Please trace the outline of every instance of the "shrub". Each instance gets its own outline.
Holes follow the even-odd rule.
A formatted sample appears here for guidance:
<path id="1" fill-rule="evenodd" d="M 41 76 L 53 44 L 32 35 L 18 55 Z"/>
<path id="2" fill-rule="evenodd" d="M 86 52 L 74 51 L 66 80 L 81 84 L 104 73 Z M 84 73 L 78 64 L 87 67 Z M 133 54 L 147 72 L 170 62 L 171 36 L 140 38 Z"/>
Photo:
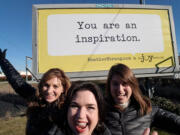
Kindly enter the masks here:
<path id="1" fill-rule="evenodd" d="M 152 104 L 158 106 L 163 109 L 177 114 L 180 115 L 180 104 L 176 104 L 174 103 L 170 100 L 166 98 L 162 97 L 161 97 L 156 96 L 151 99 L 152 100 Z"/>

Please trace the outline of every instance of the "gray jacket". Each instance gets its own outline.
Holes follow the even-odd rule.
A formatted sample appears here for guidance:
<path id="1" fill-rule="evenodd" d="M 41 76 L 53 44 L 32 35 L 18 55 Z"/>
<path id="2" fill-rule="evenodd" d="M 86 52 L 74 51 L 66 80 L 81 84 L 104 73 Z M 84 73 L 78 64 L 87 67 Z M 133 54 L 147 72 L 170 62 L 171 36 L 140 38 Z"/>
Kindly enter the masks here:
<path id="1" fill-rule="evenodd" d="M 105 122 L 110 131 L 111 131 L 112 135 L 142 135 L 143 131 L 147 128 L 152 126 L 155 127 L 165 129 L 180 134 L 180 116 L 177 115 L 154 106 L 152 108 L 152 112 L 149 114 L 143 116 L 139 116 L 136 107 L 131 105 L 122 112 L 119 111 L 119 110 L 112 108 L 108 111 Z"/>

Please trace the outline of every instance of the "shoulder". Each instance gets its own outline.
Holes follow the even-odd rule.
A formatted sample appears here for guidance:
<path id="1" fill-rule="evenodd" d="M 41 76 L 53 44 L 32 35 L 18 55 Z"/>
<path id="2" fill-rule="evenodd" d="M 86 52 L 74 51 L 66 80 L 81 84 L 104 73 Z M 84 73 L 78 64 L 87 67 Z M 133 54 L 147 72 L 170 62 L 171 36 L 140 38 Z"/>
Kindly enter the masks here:
<path id="1" fill-rule="evenodd" d="M 168 113 L 168 111 L 161 108 L 157 106 L 152 106 L 152 114 L 156 115 L 157 114 L 166 113 L 164 112 Z"/>
<path id="2" fill-rule="evenodd" d="M 102 127 L 104 127 L 100 129 L 102 130 L 96 131 L 95 131 L 93 135 L 111 135 L 111 133 L 107 126 L 103 123 Z"/>
<path id="3" fill-rule="evenodd" d="M 174 113 L 163 109 L 156 106 L 153 106 L 152 112 L 152 116 L 153 114 L 156 118 L 167 119 L 180 119 L 180 116 Z"/>
<path id="4" fill-rule="evenodd" d="M 58 129 L 58 126 L 54 124 L 50 130 L 49 129 L 48 135 L 65 135 L 59 127 Z"/>
<path id="5" fill-rule="evenodd" d="M 111 134 L 110 130 L 106 127 L 103 134 L 101 135 L 111 135 Z"/>

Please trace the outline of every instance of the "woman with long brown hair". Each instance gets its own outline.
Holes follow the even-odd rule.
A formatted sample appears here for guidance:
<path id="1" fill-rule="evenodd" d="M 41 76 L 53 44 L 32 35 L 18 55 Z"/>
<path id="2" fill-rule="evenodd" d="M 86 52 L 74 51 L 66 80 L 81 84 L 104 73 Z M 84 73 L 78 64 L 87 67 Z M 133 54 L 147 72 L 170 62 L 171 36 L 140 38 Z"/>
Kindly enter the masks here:
<path id="1" fill-rule="evenodd" d="M 150 128 L 152 126 L 169 130 L 174 132 L 180 133 L 180 116 L 151 105 L 151 101 L 141 93 L 138 82 L 131 69 L 125 65 L 123 64 L 117 64 L 112 66 L 109 72 L 107 82 L 106 96 L 106 100 L 108 104 L 108 110 L 106 118 L 106 124 L 110 130 L 112 134 L 113 135 L 141 135 L 144 131 L 146 128 Z"/>
<path id="2" fill-rule="evenodd" d="M 2 69 L 2 70 L 6 76 L 8 81 L 11 85 L 15 91 L 17 93 L 27 101 L 28 108 L 27 111 L 27 118 L 26 135 L 44 135 L 48 134 L 50 135 L 49 131 L 53 126 L 55 124 L 59 125 L 63 122 L 61 120 L 63 116 L 61 115 L 62 111 L 61 109 L 65 99 L 65 97 L 70 86 L 70 82 L 69 78 L 65 75 L 64 71 L 58 68 L 53 68 L 47 71 L 42 77 L 38 85 L 38 89 L 34 88 L 30 84 L 26 83 L 20 75 L 7 59 L 5 58 L 6 52 L 6 50 L 2 51 L 0 48 L 0 65 Z"/>

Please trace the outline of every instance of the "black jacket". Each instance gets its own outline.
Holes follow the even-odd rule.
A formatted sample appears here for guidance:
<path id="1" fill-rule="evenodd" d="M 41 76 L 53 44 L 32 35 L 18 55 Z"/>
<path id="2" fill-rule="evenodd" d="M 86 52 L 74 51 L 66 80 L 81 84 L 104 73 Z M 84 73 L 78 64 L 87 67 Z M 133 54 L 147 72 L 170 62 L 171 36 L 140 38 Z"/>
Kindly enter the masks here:
<path id="1" fill-rule="evenodd" d="M 32 97 L 34 97 L 36 92 L 36 89 L 29 84 L 25 82 L 21 76 L 17 71 L 11 64 L 7 59 L 0 59 L 0 66 L 2 70 L 6 76 L 8 81 L 11 85 L 14 90 L 21 96 L 27 100 L 32 100 L 31 96 Z"/>
<path id="2" fill-rule="evenodd" d="M 128 108 L 127 108 L 122 112 L 114 108 L 111 108 L 107 113 L 107 114 L 105 122 L 110 131 L 111 131 L 112 135 L 142 135 L 143 131 L 147 128 L 152 126 L 155 127 L 165 129 L 180 134 L 180 116 L 178 116 L 170 112 L 164 110 L 157 107 L 152 106 L 152 112 L 149 114 L 143 116 L 139 116 L 138 113 L 138 112 L 135 106 L 130 105 Z"/>
<path id="3" fill-rule="evenodd" d="M 40 106 L 38 102 L 38 98 L 36 97 L 36 93 L 37 89 L 36 89 L 29 84 L 25 82 L 18 72 L 16 70 L 7 59 L 0 59 L 0 65 L 2 69 L 2 70 L 6 76 L 8 81 L 11 85 L 14 90 L 22 97 L 26 100 L 28 104 L 35 104 L 34 106 L 28 107 L 27 122 L 26 131 L 26 135 L 44 135 L 48 134 L 48 131 L 52 128 L 54 123 L 55 123 L 52 119 L 60 121 L 61 114 L 61 110 L 59 110 L 57 106 L 54 104 L 53 103 L 45 106 Z"/>
<path id="4" fill-rule="evenodd" d="M 59 129 L 57 125 L 52 125 L 54 126 L 50 129 L 52 130 L 49 130 L 48 135 L 73 135 L 73 134 L 70 128 L 68 127 L 70 126 L 64 125 L 63 128 L 62 126 L 60 130 L 60 127 Z M 97 132 L 93 132 L 92 135 L 111 135 L 111 133 L 107 127 L 105 126 L 107 125 L 103 125 L 103 129 L 101 131 Z"/>

